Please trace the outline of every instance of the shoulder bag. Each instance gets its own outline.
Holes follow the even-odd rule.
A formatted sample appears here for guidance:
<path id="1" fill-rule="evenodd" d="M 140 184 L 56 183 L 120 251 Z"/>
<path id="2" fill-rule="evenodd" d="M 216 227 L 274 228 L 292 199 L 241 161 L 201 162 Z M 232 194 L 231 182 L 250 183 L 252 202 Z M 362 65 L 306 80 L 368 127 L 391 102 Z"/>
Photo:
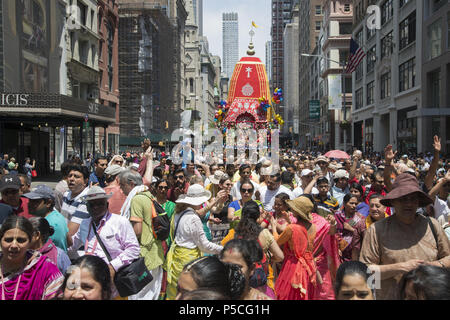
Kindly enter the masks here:
<path id="1" fill-rule="evenodd" d="M 121 297 L 127 297 L 138 293 L 148 284 L 154 279 L 150 272 L 147 268 L 143 257 L 139 257 L 130 264 L 119 269 L 116 273 L 114 279 L 114 283 Z M 96 237 L 99 243 L 107 257 L 109 262 L 111 262 L 112 258 L 104 245 L 94 226 L 92 225 Z"/>

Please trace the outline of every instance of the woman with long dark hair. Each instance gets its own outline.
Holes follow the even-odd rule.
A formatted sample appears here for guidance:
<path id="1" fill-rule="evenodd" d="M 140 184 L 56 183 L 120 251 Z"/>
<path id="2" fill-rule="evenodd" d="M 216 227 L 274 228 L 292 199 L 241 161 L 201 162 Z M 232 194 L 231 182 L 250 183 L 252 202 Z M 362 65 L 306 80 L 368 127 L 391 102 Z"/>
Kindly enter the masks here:
<path id="1" fill-rule="evenodd" d="M 245 288 L 241 296 L 241 300 L 273 300 L 268 296 L 257 289 L 250 287 L 251 279 L 258 271 L 258 264 L 263 258 L 263 252 L 257 241 L 253 240 L 233 239 L 226 244 L 219 257 L 223 262 L 237 264 L 245 277 Z"/>
<path id="2" fill-rule="evenodd" d="M 365 225 L 365 217 L 356 210 L 358 203 L 358 198 L 350 193 L 344 196 L 342 209 L 336 212 L 335 215 L 337 226 L 337 234 L 338 238 L 341 262 L 354 260 L 358 260 L 363 239 L 363 234 L 366 228 Z M 355 238 L 360 239 L 355 242 Z M 358 237 L 355 237 L 358 233 Z"/>
<path id="3" fill-rule="evenodd" d="M 5 220 L 0 229 L 1 250 L 0 261 L 1 300 L 47 300 L 58 296 L 64 278 L 56 265 L 38 251 L 31 250 L 31 246 L 34 230 L 33 225 L 25 218 L 20 216 L 12 215 Z"/>
<path id="4" fill-rule="evenodd" d="M 266 228 L 262 228 L 259 221 L 261 216 L 260 207 L 257 202 L 250 200 L 244 204 L 242 211 L 242 217 L 235 229 L 231 229 L 227 236 L 222 241 L 222 245 L 225 245 L 230 240 L 235 239 L 256 240 L 264 251 L 264 267 L 267 278 L 267 283 L 260 285 L 257 289 L 261 291 L 270 297 L 275 299 L 274 288 L 274 276 L 272 266 L 271 267 L 272 262 L 278 262 L 284 260 L 284 255 L 274 238 L 271 232 Z"/>
<path id="5" fill-rule="evenodd" d="M 66 273 L 62 288 L 64 300 L 111 300 L 111 278 L 108 266 L 104 260 L 96 256 L 90 255 L 86 255 L 76 259 Z"/>
<path id="6" fill-rule="evenodd" d="M 192 261 L 185 265 L 178 279 L 176 300 L 182 299 L 184 294 L 202 288 L 208 288 L 228 297 L 233 300 L 240 300 L 245 288 L 245 278 L 239 266 L 235 264 L 224 263 L 214 256 L 206 256 Z"/>

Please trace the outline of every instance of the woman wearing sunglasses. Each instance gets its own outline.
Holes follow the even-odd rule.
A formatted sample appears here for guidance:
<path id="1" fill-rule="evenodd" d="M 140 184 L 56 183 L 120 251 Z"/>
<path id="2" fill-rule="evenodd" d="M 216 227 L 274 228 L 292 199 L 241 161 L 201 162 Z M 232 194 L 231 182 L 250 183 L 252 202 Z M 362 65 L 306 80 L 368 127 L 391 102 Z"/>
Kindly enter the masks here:
<path id="1" fill-rule="evenodd" d="M 241 185 L 239 190 L 242 198 L 238 200 L 231 202 L 228 208 L 228 220 L 230 223 L 230 229 L 234 229 L 238 224 L 240 220 L 241 216 L 242 209 L 245 203 L 251 200 L 254 193 L 255 189 L 253 185 L 249 179 L 246 179 Z M 263 210 L 263 205 L 259 200 L 254 201 L 259 205 L 260 209 Z"/>

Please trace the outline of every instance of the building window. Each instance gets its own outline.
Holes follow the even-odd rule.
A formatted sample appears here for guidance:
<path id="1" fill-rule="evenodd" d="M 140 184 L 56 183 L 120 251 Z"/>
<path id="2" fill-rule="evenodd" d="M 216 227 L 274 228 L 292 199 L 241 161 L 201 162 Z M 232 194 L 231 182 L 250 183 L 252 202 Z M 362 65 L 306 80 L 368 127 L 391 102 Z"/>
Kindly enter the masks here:
<path id="1" fill-rule="evenodd" d="M 428 37 L 430 44 L 428 47 L 428 56 L 429 60 L 433 59 L 441 55 L 442 53 L 442 45 L 441 47 L 442 39 L 442 31 L 441 27 L 442 19 L 438 19 L 438 20 L 429 26 L 427 32 Z"/>
<path id="2" fill-rule="evenodd" d="M 391 32 L 381 39 L 381 56 L 382 58 L 390 56 L 393 52 L 393 33 L 391 30 Z"/>
<path id="3" fill-rule="evenodd" d="M 366 59 L 367 67 L 367 73 L 371 72 L 374 70 L 376 59 L 376 46 L 373 46 L 372 48 L 368 50 Z"/>
<path id="4" fill-rule="evenodd" d="M 80 1 L 77 1 L 77 5 L 80 13 L 80 24 L 84 26 L 87 26 L 87 6 Z"/>
<path id="5" fill-rule="evenodd" d="M 382 75 L 381 76 L 380 82 L 381 86 L 381 91 L 380 98 L 383 99 L 384 99 L 391 96 L 391 72 L 388 72 Z"/>
<path id="6" fill-rule="evenodd" d="M 416 13 L 415 11 L 399 24 L 399 28 L 400 50 L 401 50 L 416 40 Z"/>
<path id="7" fill-rule="evenodd" d="M 315 24 L 315 29 L 316 31 L 320 31 L 322 27 L 322 21 L 316 21 Z"/>
<path id="8" fill-rule="evenodd" d="M 428 99 L 429 107 L 434 108 L 439 108 L 440 106 L 440 97 L 441 89 L 440 91 L 441 83 L 441 73 L 439 68 L 438 70 L 428 73 L 428 87 L 429 85 L 428 92 Z"/>
<path id="9" fill-rule="evenodd" d="M 361 88 L 355 91 L 355 106 L 356 110 L 361 109 L 363 106 L 363 88 Z"/>
<path id="10" fill-rule="evenodd" d="M 315 8 L 315 15 L 322 15 L 322 6 L 320 5 L 316 5 Z"/>
<path id="11" fill-rule="evenodd" d="M 413 88 L 415 85 L 415 78 L 416 74 L 415 69 L 415 57 L 399 66 L 399 92 L 400 92 Z"/>
<path id="12" fill-rule="evenodd" d="M 339 31 L 340 35 L 343 35 L 352 34 L 353 24 L 351 23 L 346 23 L 342 22 L 340 23 L 339 24 Z"/>
<path id="13" fill-rule="evenodd" d="M 375 102 L 374 97 L 374 81 L 373 81 L 368 84 L 367 85 L 367 105 L 370 105 L 374 103 Z"/>
<path id="14" fill-rule="evenodd" d="M 357 80 L 358 80 L 362 78 L 363 74 L 363 63 L 361 63 L 356 67 L 355 74 Z"/>
<path id="15" fill-rule="evenodd" d="M 393 0 L 386 0 L 381 6 L 381 23 L 384 24 L 393 17 Z"/>

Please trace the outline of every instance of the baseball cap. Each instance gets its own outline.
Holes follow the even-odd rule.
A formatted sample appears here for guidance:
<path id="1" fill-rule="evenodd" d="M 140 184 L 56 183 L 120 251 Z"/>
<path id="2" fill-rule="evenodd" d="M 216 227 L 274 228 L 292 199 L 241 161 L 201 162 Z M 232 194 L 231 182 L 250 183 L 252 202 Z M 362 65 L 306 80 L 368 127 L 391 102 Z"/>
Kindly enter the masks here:
<path id="1" fill-rule="evenodd" d="M 52 189 L 46 185 L 38 185 L 37 187 L 30 192 L 23 195 L 23 197 L 25 197 L 31 200 L 42 199 L 50 199 L 55 200 L 54 193 Z"/>
<path id="2" fill-rule="evenodd" d="M 116 164 L 110 166 L 105 169 L 105 174 L 114 176 L 119 174 L 126 169 Z"/>
<path id="3" fill-rule="evenodd" d="M 401 157 L 404 158 L 408 158 L 408 155 L 405 154 Z"/>
<path id="4" fill-rule="evenodd" d="M 139 164 L 137 163 L 133 163 L 131 166 L 131 168 L 133 168 L 137 170 L 139 168 Z"/>
<path id="5" fill-rule="evenodd" d="M 19 190 L 21 186 L 21 182 L 19 177 L 17 175 L 11 174 L 7 174 L 2 177 L 0 181 L 0 192 L 2 192 L 7 189 L 12 189 Z"/>

